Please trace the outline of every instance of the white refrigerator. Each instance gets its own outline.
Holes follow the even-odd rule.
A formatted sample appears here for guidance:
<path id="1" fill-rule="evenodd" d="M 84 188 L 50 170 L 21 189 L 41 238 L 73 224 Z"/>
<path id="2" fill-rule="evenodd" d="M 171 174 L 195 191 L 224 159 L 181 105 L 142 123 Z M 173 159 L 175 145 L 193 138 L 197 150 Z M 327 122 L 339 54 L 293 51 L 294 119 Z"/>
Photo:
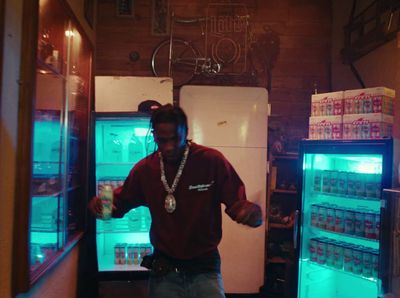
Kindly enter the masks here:
<path id="1" fill-rule="evenodd" d="M 258 204 L 262 207 L 264 219 L 262 226 L 253 228 L 236 223 L 225 214 L 225 206 L 221 206 L 223 214 L 223 236 L 219 248 L 222 260 L 222 273 L 226 293 L 258 293 L 264 282 L 265 227 L 266 184 L 267 166 L 267 132 L 268 110 L 268 96 L 266 88 L 252 87 L 191 86 L 183 86 L 180 91 L 180 105 L 188 115 L 189 137 L 196 143 L 218 149 L 231 162 L 246 186 L 247 199 Z"/>

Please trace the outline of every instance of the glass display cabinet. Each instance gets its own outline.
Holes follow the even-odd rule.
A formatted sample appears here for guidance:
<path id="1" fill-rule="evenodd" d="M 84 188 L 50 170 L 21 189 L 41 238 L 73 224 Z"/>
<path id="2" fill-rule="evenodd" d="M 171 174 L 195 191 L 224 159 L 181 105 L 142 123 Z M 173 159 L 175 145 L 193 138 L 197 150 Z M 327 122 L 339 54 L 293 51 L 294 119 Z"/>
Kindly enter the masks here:
<path id="1" fill-rule="evenodd" d="M 31 125 L 30 180 L 25 187 L 30 188 L 30 197 L 26 211 L 28 219 L 28 235 L 15 240 L 15 245 L 28 252 L 18 263 L 22 277 L 20 278 L 17 292 L 26 291 L 81 238 L 84 230 L 88 189 L 88 140 L 89 112 L 91 108 L 92 46 L 66 2 L 61 0 L 39 0 L 38 10 L 37 42 L 34 83 L 32 120 Z"/>

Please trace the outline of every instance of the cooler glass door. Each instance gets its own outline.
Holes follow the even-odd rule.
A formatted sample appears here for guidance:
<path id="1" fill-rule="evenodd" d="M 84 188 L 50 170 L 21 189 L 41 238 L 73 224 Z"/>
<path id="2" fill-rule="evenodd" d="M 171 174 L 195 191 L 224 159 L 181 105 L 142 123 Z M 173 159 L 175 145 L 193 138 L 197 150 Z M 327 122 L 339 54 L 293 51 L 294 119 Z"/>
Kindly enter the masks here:
<path id="1" fill-rule="evenodd" d="M 379 276 L 380 233 L 381 193 L 383 183 L 386 179 L 386 161 L 384 146 L 371 146 L 358 144 L 359 147 L 349 145 L 335 148 L 333 143 L 327 151 L 315 149 L 311 150 L 304 149 L 302 157 L 303 161 L 301 214 L 299 260 L 298 289 L 298 297 L 305 298 L 350 298 L 359 297 L 374 298 L 378 297 L 380 283 Z"/>
<path id="2" fill-rule="evenodd" d="M 104 185 L 111 185 L 113 189 L 123 184 L 132 167 L 140 160 L 155 150 L 155 145 L 151 131 L 148 117 L 123 117 L 103 116 L 96 115 L 95 130 L 96 164 L 95 172 L 96 178 L 96 194 L 99 195 Z M 149 238 L 149 231 L 151 223 L 150 213 L 147 207 L 141 207 L 130 210 L 124 217 L 107 220 L 96 219 L 96 239 L 99 271 L 141 271 L 145 269 L 139 265 L 143 256 L 152 252 L 152 248 Z"/>

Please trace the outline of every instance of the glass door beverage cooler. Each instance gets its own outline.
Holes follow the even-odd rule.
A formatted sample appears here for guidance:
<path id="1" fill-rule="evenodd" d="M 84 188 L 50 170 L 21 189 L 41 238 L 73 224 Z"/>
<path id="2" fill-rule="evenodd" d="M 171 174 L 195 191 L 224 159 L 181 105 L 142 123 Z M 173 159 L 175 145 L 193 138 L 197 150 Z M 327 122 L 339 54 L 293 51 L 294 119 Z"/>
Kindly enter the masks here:
<path id="1" fill-rule="evenodd" d="M 384 297 L 390 290 L 389 264 L 392 262 L 390 254 L 390 241 L 392 234 L 389 228 L 394 222 L 388 211 L 391 204 L 382 193 L 384 188 L 390 188 L 392 184 L 393 156 L 393 139 L 383 139 L 370 141 L 323 141 L 305 140 L 301 142 L 300 159 L 300 183 L 301 199 L 298 206 L 295 239 L 296 252 L 298 257 L 297 278 L 297 297 L 306 298 L 351 298 L 362 297 L 369 298 Z"/>
<path id="2" fill-rule="evenodd" d="M 150 127 L 150 115 L 139 113 L 116 113 L 93 113 L 95 156 L 93 172 L 95 176 L 95 180 L 93 194 L 99 195 L 104 185 L 110 185 L 114 189 L 123 184 L 130 171 L 136 163 L 156 149 Z M 100 274 L 106 274 L 110 272 L 135 271 L 137 272 L 147 270 L 140 266 L 141 259 L 147 254 L 153 253 L 149 238 L 149 230 L 151 222 L 150 214 L 147 207 L 140 207 L 131 210 L 122 218 L 113 218 L 108 220 L 96 219 L 96 241 L 98 270 Z"/>

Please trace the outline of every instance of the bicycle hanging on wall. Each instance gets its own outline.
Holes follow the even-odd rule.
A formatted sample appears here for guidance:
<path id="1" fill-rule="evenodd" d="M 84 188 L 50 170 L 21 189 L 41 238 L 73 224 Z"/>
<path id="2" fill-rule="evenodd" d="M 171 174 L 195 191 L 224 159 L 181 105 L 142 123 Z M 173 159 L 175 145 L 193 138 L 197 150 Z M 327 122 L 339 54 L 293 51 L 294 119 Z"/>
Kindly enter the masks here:
<path id="1" fill-rule="evenodd" d="M 188 83 L 192 80 L 195 75 L 215 76 L 216 75 L 227 74 L 234 75 L 241 74 L 246 71 L 248 40 L 247 36 L 249 15 L 246 8 L 243 4 L 235 3 L 212 3 L 207 6 L 207 13 L 205 17 L 190 18 L 176 17 L 173 11 L 171 14 L 170 33 L 169 38 L 161 42 L 154 50 L 151 59 L 151 66 L 153 74 L 160 77 L 165 76 L 172 77 L 174 86 L 178 87 Z M 190 40 L 174 36 L 174 26 L 178 24 L 181 25 L 187 25 L 192 24 L 200 27 L 201 31 L 199 39 Z M 203 44 L 204 48 L 202 53 L 196 45 L 199 41 Z"/>

